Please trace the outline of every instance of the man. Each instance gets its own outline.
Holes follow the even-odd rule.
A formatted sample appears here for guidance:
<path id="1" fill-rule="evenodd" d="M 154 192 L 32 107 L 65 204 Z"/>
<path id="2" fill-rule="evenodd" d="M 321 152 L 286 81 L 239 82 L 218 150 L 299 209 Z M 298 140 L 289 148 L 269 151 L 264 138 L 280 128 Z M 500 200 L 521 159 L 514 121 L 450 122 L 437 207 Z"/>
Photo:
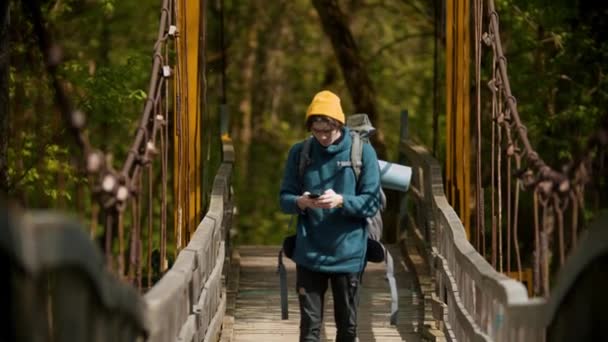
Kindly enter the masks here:
<path id="1" fill-rule="evenodd" d="M 356 341 L 357 331 L 357 312 L 362 274 L 366 263 L 367 233 L 366 228 L 366 218 L 374 215 L 379 208 L 380 202 L 379 196 L 380 180 L 376 153 L 370 144 L 363 144 L 361 175 L 357 181 L 350 159 L 351 138 L 349 129 L 344 126 L 345 120 L 339 97 L 326 89 L 315 95 L 306 113 L 306 126 L 313 136 L 309 152 L 310 162 L 301 176 L 299 172 L 300 158 L 304 142 L 297 143 L 290 149 L 280 192 L 280 203 L 283 211 L 292 214 L 298 214 L 296 243 L 292 258 L 297 266 L 296 286 L 300 305 L 300 342 L 319 341 L 323 317 L 324 296 L 330 281 L 334 303 L 334 316 L 337 329 L 336 342 Z"/>

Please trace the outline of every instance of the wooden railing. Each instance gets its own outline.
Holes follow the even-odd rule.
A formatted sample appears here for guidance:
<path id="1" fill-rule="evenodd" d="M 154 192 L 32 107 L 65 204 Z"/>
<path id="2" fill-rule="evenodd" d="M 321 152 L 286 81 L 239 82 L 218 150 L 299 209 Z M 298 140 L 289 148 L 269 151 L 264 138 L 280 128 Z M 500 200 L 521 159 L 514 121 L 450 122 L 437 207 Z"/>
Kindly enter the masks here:
<path id="1" fill-rule="evenodd" d="M 456 213 L 449 204 L 444 194 L 441 169 L 439 164 L 426 149 L 404 139 L 401 144 L 400 151 L 404 162 L 413 169 L 411 189 L 408 195 L 406 219 L 406 239 L 412 239 L 428 265 L 434 284 L 435 292 L 425 295 L 424 304 L 430 306 L 434 305 L 440 308 L 432 311 L 447 340 L 468 341 L 543 341 L 545 324 L 543 313 L 545 303 L 543 299 L 529 298 L 526 288 L 522 284 L 499 273 L 475 250 L 466 237 L 463 225 Z"/>
<path id="2" fill-rule="evenodd" d="M 607 339 L 605 330 L 608 325 L 608 316 L 606 310 L 608 303 L 608 212 L 603 212 L 589 227 L 581 236 L 580 241 L 561 269 L 547 304 L 544 316 L 547 327 L 547 340 L 552 342 L 581 341 L 599 341 Z"/>
<path id="3" fill-rule="evenodd" d="M 0 259 L 3 263 L 5 276 L 0 284 L 0 306 L 6 319 L 0 321 L 0 340 L 14 341 L 218 341 L 224 319 L 227 297 L 225 289 L 229 250 L 229 231 L 232 226 L 233 204 L 231 181 L 234 158 L 233 146 L 226 140 L 223 147 L 224 158 L 214 182 L 210 207 L 189 244 L 179 253 L 174 265 L 143 298 L 131 285 L 120 281 L 107 270 L 100 252 L 78 221 L 55 212 L 10 212 L 0 204 Z M 603 313 L 608 304 L 606 268 L 608 257 L 608 215 L 601 216 L 586 232 L 577 248 L 561 270 L 552 296 L 547 300 L 529 297 L 523 285 L 495 271 L 483 257 L 476 252 L 466 239 L 462 223 L 444 197 L 439 165 L 424 148 L 403 140 L 401 148 L 402 156 L 413 169 L 412 183 L 401 213 L 405 218 L 405 237 L 423 257 L 434 281 L 431 292 L 424 293 L 424 304 L 448 341 L 569 341 L 575 338 L 594 340 L 603 338 L 603 329 L 608 321 Z"/>
<path id="4" fill-rule="evenodd" d="M 226 295 L 224 278 L 227 273 L 224 266 L 229 250 L 228 235 L 232 224 L 233 204 L 231 181 L 234 158 L 233 145 L 228 141 L 224 141 L 223 150 L 223 161 L 215 178 L 208 212 L 196 230 L 187 246 L 180 251 L 173 266 L 144 297 L 147 307 L 146 313 L 150 334 L 149 341 L 216 341 L 219 337 L 226 307 Z"/>
<path id="5" fill-rule="evenodd" d="M 233 204 L 231 181 L 235 150 L 228 138 L 223 140 L 223 161 L 214 180 L 209 209 L 186 248 L 180 251 L 174 264 L 152 288 L 142 297 L 131 285 L 121 281 L 109 272 L 100 250 L 89 237 L 81 223 L 60 213 L 44 212 L 12 213 L 10 217 L 6 206 L 0 205 L 0 257 L 5 275 L 0 283 L 0 307 L 7 319 L 1 320 L 0 341 L 218 341 L 226 307 L 225 277 L 228 273 L 225 261 L 229 251 L 228 235 L 232 224 Z"/>
<path id="6" fill-rule="evenodd" d="M 131 285 L 122 282 L 107 271 L 102 254 L 90 239 L 81 223 L 60 213 L 32 211 L 20 214 L 13 211 L 10 216 L 7 208 L 0 205 L 0 260 L 3 266 L 3 275 L 0 284 L 0 309 L 3 313 L 0 341 L 143 341 L 149 333 L 144 314 L 145 304 L 141 297 Z"/>

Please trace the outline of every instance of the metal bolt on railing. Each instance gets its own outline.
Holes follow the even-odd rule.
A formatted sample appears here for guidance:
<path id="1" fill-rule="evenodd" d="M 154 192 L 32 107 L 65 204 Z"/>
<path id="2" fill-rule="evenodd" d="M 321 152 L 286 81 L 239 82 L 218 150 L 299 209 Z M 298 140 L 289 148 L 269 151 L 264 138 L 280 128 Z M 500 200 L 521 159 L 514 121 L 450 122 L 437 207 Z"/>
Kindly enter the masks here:
<path id="1" fill-rule="evenodd" d="M 146 143 L 146 152 L 148 152 L 152 154 L 158 154 L 158 151 L 156 147 L 155 146 L 154 142 L 150 141 Z"/>
<path id="2" fill-rule="evenodd" d="M 86 122 L 86 118 L 84 113 L 83 112 L 79 110 L 74 110 L 76 111 L 73 111 L 71 116 L 72 122 L 72 124 L 75 128 L 80 129 L 84 128 Z"/>
<path id="3" fill-rule="evenodd" d="M 103 155 L 98 151 L 93 151 L 88 154 L 86 160 L 86 167 L 88 172 L 91 173 L 96 173 L 102 168 L 103 160 Z"/>
<path id="4" fill-rule="evenodd" d="M 116 193 L 116 197 L 118 201 L 122 202 L 126 201 L 129 195 L 129 192 L 127 187 L 123 185 L 124 186 L 119 186 L 119 187 Z"/>
<path id="5" fill-rule="evenodd" d="M 177 30 L 177 26 L 175 25 L 171 25 L 169 26 L 168 35 L 171 37 L 175 37 L 178 31 Z"/>
<path id="6" fill-rule="evenodd" d="M 170 66 L 166 65 L 162 67 L 162 72 L 164 77 L 167 78 L 171 77 L 172 75 L 172 70 Z"/>
<path id="7" fill-rule="evenodd" d="M 111 193 L 114 189 L 117 183 L 116 179 L 113 175 L 109 174 L 105 176 L 102 181 L 102 189 L 106 192 Z"/>

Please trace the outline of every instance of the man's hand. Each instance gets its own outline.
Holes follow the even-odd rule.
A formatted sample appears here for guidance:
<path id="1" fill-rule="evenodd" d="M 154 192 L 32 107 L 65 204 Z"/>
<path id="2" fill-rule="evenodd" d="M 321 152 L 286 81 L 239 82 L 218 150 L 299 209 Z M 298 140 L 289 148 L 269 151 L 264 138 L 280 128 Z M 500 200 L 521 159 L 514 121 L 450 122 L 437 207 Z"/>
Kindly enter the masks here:
<path id="1" fill-rule="evenodd" d="M 343 206 L 343 199 L 342 195 L 335 193 L 333 189 L 328 189 L 317 199 L 315 203 L 316 207 L 325 209 L 329 209 Z"/>
<path id="2" fill-rule="evenodd" d="M 302 211 L 308 208 L 321 208 L 318 204 L 319 199 L 315 198 L 314 199 L 309 197 L 310 192 L 306 191 L 302 195 L 298 197 L 296 201 L 297 205 Z"/>

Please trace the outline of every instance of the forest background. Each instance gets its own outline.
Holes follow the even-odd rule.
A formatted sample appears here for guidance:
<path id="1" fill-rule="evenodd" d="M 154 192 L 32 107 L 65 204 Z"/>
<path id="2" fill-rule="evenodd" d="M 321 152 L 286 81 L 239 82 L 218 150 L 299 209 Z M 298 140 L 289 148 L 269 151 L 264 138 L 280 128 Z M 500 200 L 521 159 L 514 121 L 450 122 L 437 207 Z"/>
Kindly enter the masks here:
<path id="1" fill-rule="evenodd" d="M 224 0 L 224 43 L 226 50 L 227 103 L 231 117 L 230 129 L 237 153 L 234 183 L 238 210 L 238 242 L 252 244 L 278 244 L 288 230 L 289 217 L 278 209 L 278 192 L 288 148 L 305 137 L 304 113 L 314 93 L 326 88 L 338 93 L 347 114 L 358 108 L 349 89 L 364 85 L 344 76 L 328 33 L 320 20 L 330 5 L 339 6 L 340 14 L 356 45 L 356 53 L 370 84 L 375 124 L 380 132 L 377 147 L 382 158 L 393 162 L 397 155 L 400 115 L 406 109 L 409 114 L 409 136 L 432 149 L 440 163 L 444 161 L 445 64 L 443 54 L 445 43 L 439 1 L 405 0 L 316 0 L 237 1 Z M 511 86 L 530 137 L 540 155 L 556 169 L 576 156 L 605 115 L 608 102 L 607 62 L 608 4 L 587 1 L 497 0 L 503 43 L 508 60 Z M 88 126 L 93 144 L 113 153 L 115 160 L 122 160 L 144 104 L 160 10 L 160 1 L 61 0 L 44 2 L 43 12 L 55 37 L 64 47 L 65 62 L 59 71 L 68 82 L 71 97 L 88 114 Z M 23 13 L 18 0 L 2 4 L 0 42 L 0 188 L 12 200 L 27 208 L 58 208 L 88 216 L 91 198 L 81 189 L 86 180 L 78 170 L 79 158 L 54 103 L 52 93 L 29 22 Z M 208 49 L 206 53 L 209 81 L 206 94 L 212 104 L 218 103 L 221 94 L 218 79 L 222 72 L 222 53 L 220 39 L 220 1 L 207 2 Z M 606 205 L 606 177 L 598 177 L 586 215 L 590 216 Z M 482 88 L 491 72 L 486 56 L 482 68 Z"/>

